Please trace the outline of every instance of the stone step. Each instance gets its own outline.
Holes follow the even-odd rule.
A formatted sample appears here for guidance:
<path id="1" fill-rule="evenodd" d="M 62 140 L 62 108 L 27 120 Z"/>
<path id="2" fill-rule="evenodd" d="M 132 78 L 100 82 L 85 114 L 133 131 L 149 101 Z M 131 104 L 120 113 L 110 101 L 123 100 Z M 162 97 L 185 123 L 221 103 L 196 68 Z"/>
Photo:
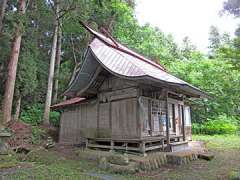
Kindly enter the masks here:
<path id="1" fill-rule="evenodd" d="M 189 163 L 190 162 L 198 159 L 198 155 L 194 152 L 190 151 L 183 151 L 179 152 L 174 152 L 167 154 L 167 162 L 170 164 L 180 165 Z"/>
<path id="2" fill-rule="evenodd" d="M 172 152 L 183 151 L 188 149 L 188 141 L 180 141 L 182 142 L 178 142 L 170 143 L 170 151 Z"/>
<path id="3" fill-rule="evenodd" d="M 210 153 L 205 153 L 207 152 L 203 153 L 199 153 L 198 156 L 199 159 L 203 159 L 209 161 L 213 159 L 214 158 L 214 154 Z"/>
<path id="4" fill-rule="evenodd" d="M 150 171 L 158 169 L 164 165 L 168 163 L 167 162 L 166 154 L 161 153 L 157 153 L 152 155 L 151 155 L 140 160 L 137 160 L 136 162 L 139 170 L 140 169 L 142 171 Z"/>

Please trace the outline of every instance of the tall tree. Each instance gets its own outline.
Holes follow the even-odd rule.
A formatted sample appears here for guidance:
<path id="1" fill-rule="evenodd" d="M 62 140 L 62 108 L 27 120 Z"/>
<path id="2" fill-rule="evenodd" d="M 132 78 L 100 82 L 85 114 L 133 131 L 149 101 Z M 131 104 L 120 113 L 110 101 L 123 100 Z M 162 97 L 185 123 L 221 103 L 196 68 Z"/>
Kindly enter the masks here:
<path id="1" fill-rule="evenodd" d="M 209 56 L 212 57 L 215 55 L 216 50 L 218 50 L 220 48 L 221 44 L 221 38 L 222 38 L 220 33 L 217 27 L 213 26 L 211 26 L 210 29 L 209 36 L 208 41 L 209 39 L 209 46 L 208 48 L 210 49 Z"/>
<path id="2" fill-rule="evenodd" d="M 181 48 L 181 52 L 184 58 L 188 59 L 192 59 L 191 58 L 192 53 L 196 51 L 196 46 L 194 46 L 190 40 L 191 39 L 187 36 L 183 38 L 182 46 Z"/>
<path id="3" fill-rule="evenodd" d="M 212 49 L 216 49 L 220 47 L 221 43 L 221 34 L 219 32 L 218 28 L 214 26 L 211 26 L 210 28 L 209 37 L 209 41 L 210 43 L 209 48 Z"/>
<path id="4" fill-rule="evenodd" d="M 56 53 L 56 59 L 55 76 L 54 87 L 54 91 L 53 102 L 56 102 L 58 97 L 59 85 L 59 74 L 60 70 L 61 56 L 61 52 L 62 36 L 61 25 L 59 25 L 58 32 L 57 48 Z"/>
<path id="5" fill-rule="evenodd" d="M 7 1 L 9 0 L 3 0 L 2 3 L 0 11 L 0 32 L 1 32 L 3 24 L 4 14 L 5 16 L 5 10 L 7 5 Z"/>
<path id="6" fill-rule="evenodd" d="M 11 53 L 8 65 L 8 74 L 6 82 L 5 89 L 4 98 L 2 107 L 3 111 L 3 123 L 6 123 L 10 121 L 11 119 L 12 107 L 14 91 L 16 76 L 18 62 L 21 44 L 22 34 L 22 25 L 21 21 L 19 21 L 16 27 L 15 35 L 14 35 Z M 25 13 L 25 8 L 26 4 L 25 0 L 19 0 L 18 3 L 18 9 L 19 17 L 22 17 Z"/>
<path id="7" fill-rule="evenodd" d="M 58 36 L 59 22 L 58 24 L 59 16 L 59 9 L 60 11 L 59 4 L 59 0 L 57 0 L 54 2 L 55 10 L 54 27 L 54 30 L 52 43 L 51 54 L 49 72 L 48 79 L 48 83 L 46 99 L 45 103 L 44 114 L 43 120 L 45 125 L 49 125 L 50 122 L 49 121 L 50 108 L 52 100 L 53 83 L 54 75 L 55 62 L 56 58 L 56 53 Z"/>

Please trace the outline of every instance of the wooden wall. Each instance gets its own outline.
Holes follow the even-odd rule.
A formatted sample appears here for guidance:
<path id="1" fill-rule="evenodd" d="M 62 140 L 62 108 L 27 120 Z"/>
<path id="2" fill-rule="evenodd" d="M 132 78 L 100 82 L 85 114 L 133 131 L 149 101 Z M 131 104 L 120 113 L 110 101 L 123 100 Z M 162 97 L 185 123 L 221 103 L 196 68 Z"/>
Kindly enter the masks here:
<path id="1" fill-rule="evenodd" d="M 84 141 L 85 138 L 87 137 L 96 138 L 94 137 L 103 138 L 136 138 L 140 137 L 141 126 L 138 121 L 138 112 L 137 108 L 138 108 L 137 98 L 138 94 L 138 90 L 135 82 L 130 81 L 121 79 L 120 78 L 110 77 L 103 82 L 102 86 L 99 90 L 97 100 L 83 104 L 80 104 L 74 107 L 65 109 L 61 116 L 60 133 L 60 143 L 71 144 L 78 144 Z"/>
<path id="2" fill-rule="evenodd" d="M 126 99 L 112 102 L 111 114 L 112 124 L 112 137 L 115 138 L 121 138 L 125 139 L 136 138 L 141 137 L 138 135 L 140 135 L 138 130 L 140 127 L 138 129 L 137 109 L 137 98 L 132 98 L 130 99 Z"/>
<path id="3" fill-rule="evenodd" d="M 166 135 L 166 127 L 164 117 L 166 118 L 167 108 L 166 100 L 164 94 L 164 89 L 160 89 L 160 91 L 143 90 L 135 81 L 126 80 L 111 76 L 105 79 L 98 91 L 97 97 L 93 100 L 86 103 L 77 105 L 71 108 L 66 108 L 62 114 L 61 118 L 60 139 L 60 143 L 77 144 L 84 142 L 86 137 L 93 138 L 105 138 L 124 139 L 139 138 L 147 136 L 162 135 Z M 169 98 L 167 102 L 175 104 L 176 132 L 177 135 L 181 133 L 181 113 L 179 112 L 178 105 L 183 105 L 182 101 Z M 188 127 L 186 130 L 188 137 L 191 133 Z M 146 121 L 148 117 L 148 122 L 149 128 L 146 128 Z M 162 122 L 157 126 L 156 122 L 160 121 Z M 151 105 L 155 102 L 158 106 Z M 148 132 L 151 128 L 152 132 Z M 150 97 L 143 97 L 145 96 L 152 96 Z"/>
<path id="4" fill-rule="evenodd" d="M 84 141 L 84 137 L 96 137 L 97 135 L 97 102 L 93 103 L 95 102 L 87 104 L 82 104 L 65 110 L 61 115 L 60 131 L 59 142 L 65 144 L 78 144 Z"/>

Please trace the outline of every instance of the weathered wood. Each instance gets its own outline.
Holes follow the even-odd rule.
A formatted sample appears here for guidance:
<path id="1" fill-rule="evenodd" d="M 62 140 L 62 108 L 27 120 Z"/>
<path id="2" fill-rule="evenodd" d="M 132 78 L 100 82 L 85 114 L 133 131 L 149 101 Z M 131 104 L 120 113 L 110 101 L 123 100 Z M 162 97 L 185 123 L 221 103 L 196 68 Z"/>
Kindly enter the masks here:
<path id="1" fill-rule="evenodd" d="M 187 140 L 186 139 L 185 128 L 185 118 L 184 111 L 184 107 L 185 106 L 181 105 L 182 117 L 182 127 L 183 141 Z"/>
<path id="2" fill-rule="evenodd" d="M 133 88 L 128 88 L 116 90 L 108 92 L 103 92 L 99 93 L 99 101 L 102 102 L 106 102 L 119 100 L 133 98 L 133 97 L 137 97 L 138 93 L 137 92 L 137 88 L 131 87 Z"/>
<path id="3" fill-rule="evenodd" d="M 109 89 L 109 87 L 113 88 L 114 81 L 107 79 L 102 86 L 102 90 L 98 94 L 96 101 L 83 102 L 75 107 L 81 112 L 81 116 L 76 118 L 84 125 L 79 128 L 76 128 L 82 132 L 79 136 L 88 138 L 87 146 L 90 147 L 106 148 L 110 150 L 118 149 L 130 151 L 137 151 L 143 153 L 156 149 L 165 150 L 166 147 L 170 147 L 170 142 L 181 141 L 182 135 L 178 133 L 171 134 L 169 130 L 168 101 L 174 102 L 175 106 L 174 110 L 176 113 L 176 117 L 179 118 L 181 114 L 178 107 L 183 102 L 170 98 L 168 100 L 168 94 L 167 90 L 155 91 L 154 99 L 150 97 L 146 97 L 140 96 L 139 89 L 136 87 L 128 87 L 121 89 L 116 83 L 114 86 L 116 89 Z M 156 123 L 162 118 L 166 115 L 166 124 L 162 126 L 159 121 L 159 129 L 156 131 L 158 125 Z M 146 130 L 144 132 L 144 121 L 147 117 L 149 121 L 150 131 Z M 155 117 L 155 125 L 153 121 L 152 114 L 153 110 L 157 117 Z M 158 106 L 153 107 L 152 102 L 153 102 Z M 178 122 L 178 126 L 175 128 L 180 128 L 180 122 Z M 76 143 L 82 140 L 76 139 Z M 142 113 L 146 110 L 146 114 Z M 123 80 L 122 83 L 126 83 Z M 164 123 L 164 120 L 160 121 Z M 70 133 L 69 135 L 74 136 Z M 69 125 L 73 126 L 71 123 Z"/>
<path id="4" fill-rule="evenodd" d="M 116 137 L 121 138 L 134 138 L 138 137 L 136 124 L 137 120 L 136 116 L 137 106 L 137 98 L 133 98 L 131 99 L 121 100 L 112 102 L 112 111 L 111 115 L 112 123 L 112 138 Z"/>
<path id="5" fill-rule="evenodd" d="M 110 138 L 111 136 L 111 132 L 110 115 L 109 113 L 110 109 L 110 103 L 100 103 L 99 106 L 99 121 L 98 138 Z"/>
<path id="6" fill-rule="evenodd" d="M 82 104 L 74 108 L 68 110 L 61 114 L 61 120 L 60 138 L 59 142 L 61 143 L 68 144 L 79 144 L 84 142 L 86 137 L 90 137 L 95 138 L 97 137 L 97 103 L 92 103 L 94 104 L 89 103 L 91 104 Z"/>
<path id="7" fill-rule="evenodd" d="M 102 85 L 99 90 L 103 92 L 104 91 L 110 91 L 108 90 L 112 91 L 119 90 L 132 87 L 135 87 L 139 84 L 135 81 L 123 79 L 115 76 L 110 76 L 109 78 L 105 79 Z"/>
<path id="8" fill-rule="evenodd" d="M 166 109 L 167 107 L 166 112 L 166 130 L 167 144 L 168 146 L 170 144 L 170 140 L 169 129 L 169 123 L 168 108 L 168 91 L 166 91 Z"/>

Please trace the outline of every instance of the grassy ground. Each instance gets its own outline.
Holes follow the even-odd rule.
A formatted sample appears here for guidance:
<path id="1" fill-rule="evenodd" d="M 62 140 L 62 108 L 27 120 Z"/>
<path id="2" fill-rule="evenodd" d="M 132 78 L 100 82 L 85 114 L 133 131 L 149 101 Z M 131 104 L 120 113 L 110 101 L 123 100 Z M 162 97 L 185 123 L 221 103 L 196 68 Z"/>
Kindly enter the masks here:
<path id="1" fill-rule="evenodd" d="M 206 142 L 207 148 L 211 149 L 224 150 L 240 150 L 240 136 L 232 135 L 216 135 L 212 136 L 208 135 L 194 135 L 193 138 L 193 140 L 202 141 Z"/>
<path id="2" fill-rule="evenodd" d="M 198 160 L 186 165 L 179 167 L 167 167 L 163 168 L 159 174 L 155 176 L 155 179 L 185 179 L 189 180 L 193 179 L 196 180 L 205 179 L 209 180 L 222 179 L 229 179 L 229 175 L 235 170 L 240 171 L 240 136 L 228 136 L 220 135 L 216 136 L 194 135 L 193 140 L 205 141 L 208 150 L 216 156 L 212 161 Z"/>
<path id="3" fill-rule="evenodd" d="M 28 158 L 20 158 L 25 160 L 23 163 L 19 160 L 12 160 L 10 165 L 5 167 L 0 168 L 0 179 L 67 179 L 86 180 L 91 179 L 95 180 L 100 178 L 90 176 L 89 173 L 97 173 L 112 176 L 107 178 L 110 180 L 124 180 L 159 179 L 182 179 L 187 180 L 196 179 L 228 179 L 230 173 L 234 170 L 240 170 L 240 137 L 236 136 L 199 136 L 193 136 L 193 140 L 200 140 L 204 141 L 211 152 L 215 154 L 215 158 L 211 161 L 198 160 L 186 165 L 180 166 L 166 166 L 154 172 L 134 175 L 125 175 L 127 174 L 119 175 L 109 173 L 111 172 L 102 171 L 93 163 L 72 158 L 65 157 L 57 152 L 46 152 L 36 155 L 29 156 Z M 2 158 L 0 165 L 4 161 Z"/>

